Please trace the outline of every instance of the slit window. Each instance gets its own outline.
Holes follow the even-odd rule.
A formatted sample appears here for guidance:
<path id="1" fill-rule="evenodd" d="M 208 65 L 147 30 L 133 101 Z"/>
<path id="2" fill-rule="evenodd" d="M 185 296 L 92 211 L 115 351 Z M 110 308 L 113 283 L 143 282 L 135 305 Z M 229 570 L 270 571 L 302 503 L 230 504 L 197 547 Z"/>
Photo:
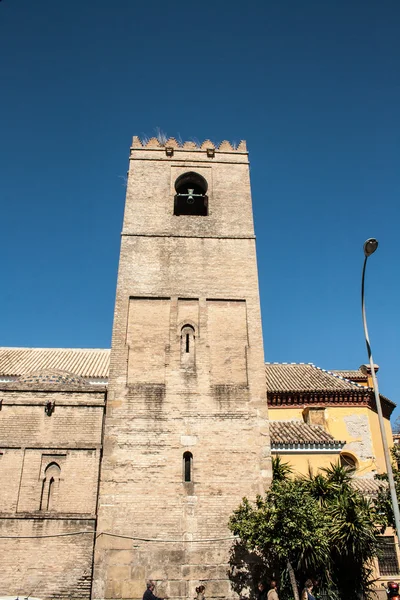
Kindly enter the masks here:
<path id="1" fill-rule="evenodd" d="M 191 452 L 185 452 L 183 455 L 183 470 L 184 482 L 186 483 L 188 482 L 192 482 L 193 456 Z"/>
<path id="2" fill-rule="evenodd" d="M 183 215 L 204 216 L 208 216 L 208 198 L 207 194 L 208 184 L 204 177 L 194 172 L 183 173 L 176 181 L 175 186 L 176 194 L 174 200 L 174 215 L 178 216 Z"/>
<path id="3" fill-rule="evenodd" d="M 49 483 L 48 491 L 47 506 L 47 510 L 51 510 L 53 502 L 54 496 L 54 481 L 55 483 L 54 477 L 51 477 Z"/>
<path id="4" fill-rule="evenodd" d="M 180 348 L 181 356 L 181 362 L 182 366 L 189 367 L 193 367 L 195 362 L 195 330 L 191 325 L 187 324 L 182 327 L 180 336 L 181 342 L 181 350 Z"/>
<path id="5" fill-rule="evenodd" d="M 58 488 L 60 480 L 61 470 L 58 464 L 52 461 L 46 468 L 44 475 L 45 475 L 42 484 L 41 498 L 40 505 L 40 510 L 49 511 L 54 510 L 57 506 L 57 498 Z"/>

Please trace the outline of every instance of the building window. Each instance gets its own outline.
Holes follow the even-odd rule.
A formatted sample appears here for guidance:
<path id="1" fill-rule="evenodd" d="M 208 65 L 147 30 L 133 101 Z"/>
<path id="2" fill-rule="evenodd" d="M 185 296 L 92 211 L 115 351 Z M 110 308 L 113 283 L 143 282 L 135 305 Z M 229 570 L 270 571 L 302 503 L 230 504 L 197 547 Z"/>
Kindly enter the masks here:
<path id="1" fill-rule="evenodd" d="M 340 463 L 342 467 L 347 467 L 351 469 L 356 470 L 357 468 L 357 462 L 355 458 L 351 455 L 346 453 L 342 453 L 341 455 L 340 453 Z"/>
<path id="2" fill-rule="evenodd" d="M 190 482 L 192 482 L 193 459 L 193 456 L 191 452 L 185 452 L 183 455 L 183 478 L 185 483 Z"/>
<path id="3" fill-rule="evenodd" d="M 393 576 L 399 574 L 399 568 L 396 550 L 395 540 L 394 536 L 383 536 L 378 538 L 379 546 L 378 560 L 379 570 L 381 576 Z"/>
<path id="4" fill-rule="evenodd" d="M 208 216 L 208 196 L 206 195 L 208 187 L 207 181 L 200 175 L 194 172 L 183 173 L 176 181 L 175 186 L 176 194 L 174 200 L 174 215 L 178 216 L 183 215 Z"/>
<path id="5" fill-rule="evenodd" d="M 45 472 L 45 476 L 42 483 L 42 489 L 40 505 L 40 510 L 45 511 L 51 511 L 55 509 L 57 502 L 58 489 L 59 485 L 61 470 L 58 464 L 52 461 L 46 468 Z"/>
<path id="6" fill-rule="evenodd" d="M 181 339 L 181 365 L 185 367 L 193 367 L 195 362 L 195 330 L 193 326 L 187 324 L 182 327 L 180 339 Z"/>

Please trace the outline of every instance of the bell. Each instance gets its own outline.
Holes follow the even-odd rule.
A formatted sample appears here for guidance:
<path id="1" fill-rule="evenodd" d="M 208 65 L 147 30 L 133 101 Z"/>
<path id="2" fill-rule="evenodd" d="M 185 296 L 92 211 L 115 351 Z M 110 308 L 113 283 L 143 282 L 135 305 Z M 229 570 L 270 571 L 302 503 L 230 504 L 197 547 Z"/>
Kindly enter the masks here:
<path id="1" fill-rule="evenodd" d="M 193 195 L 194 193 L 194 189 L 188 189 L 188 193 L 187 202 L 188 204 L 192 204 L 194 203 L 194 199 Z"/>

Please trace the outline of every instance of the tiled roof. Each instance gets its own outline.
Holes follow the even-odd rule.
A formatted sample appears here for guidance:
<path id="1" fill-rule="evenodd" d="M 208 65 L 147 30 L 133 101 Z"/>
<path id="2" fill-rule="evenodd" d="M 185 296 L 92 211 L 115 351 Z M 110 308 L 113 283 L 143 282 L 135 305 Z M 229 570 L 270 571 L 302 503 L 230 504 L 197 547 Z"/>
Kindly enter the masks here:
<path id="1" fill-rule="evenodd" d="M 50 369 L 49 370 L 45 369 L 37 372 L 19 376 L 16 379 L 18 383 L 35 385 L 36 384 L 61 384 L 84 385 L 89 385 L 87 379 L 83 378 L 78 375 L 67 372 L 62 370 Z"/>
<path id="2" fill-rule="evenodd" d="M 381 487 L 386 487 L 385 482 L 379 481 L 379 482 L 374 479 L 370 478 L 362 478 L 354 477 L 352 480 L 352 486 L 364 495 L 369 497 L 373 497 L 377 495 Z"/>
<path id="3" fill-rule="evenodd" d="M 310 363 L 306 364 L 266 363 L 265 367 L 267 384 L 267 392 L 304 391 L 308 391 L 312 392 L 319 391 L 354 391 L 367 388 L 344 378 L 334 372 L 321 369 Z"/>
<path id="4" fill-rule="evenodd" d="M 87 379 L 107 380 L 109 372 L 110 349 L 51 348 L 22 348 L 0 347 L 0 380 L 5 380 L 43 371 L 56 370 Z M 310 363 L 306 364 L 266 363 L 267 392 L 283 393 L 288 392 L 317 392 L 364 391 L 368 388 L 343 378 L 340 374 L 358 373 L 358 371 L 327 371 L 319 368 Z M 381 396 L 393 410 L 395 405 L 389 400 Z"/>
<path id="5" fill-rule="evenodd" d="M 110 349 L 79 349 L 57 348 L 16 348 L 0 347 L 0 377 L 15 377 L 45 370 L 54 370 L 63 371 L 80 376 L 84 378 L 96 378 L 103 379 L 108 377 L 110 352 Z"/>
<path id="6" fill-rule="evenodd" d="M 272 446 L 276 445 L 311 444 L 320 444 L 332 446 L 343 445 L 344 443 L 337 440 L 320 425 L 311 425 L 299 420 L 297 421 L 270 421 L 270 434 Z"/>
<path id="7" fill-rule="evenodd" d="M 350 370 L 345 371 L 341 370 L 331 370 L 331 373 L 338 376 L 354 381 L 362 381 L 367 382 L 368 380 L 368 375 L 364 373 L 359 369 L 357 370 Z"/>

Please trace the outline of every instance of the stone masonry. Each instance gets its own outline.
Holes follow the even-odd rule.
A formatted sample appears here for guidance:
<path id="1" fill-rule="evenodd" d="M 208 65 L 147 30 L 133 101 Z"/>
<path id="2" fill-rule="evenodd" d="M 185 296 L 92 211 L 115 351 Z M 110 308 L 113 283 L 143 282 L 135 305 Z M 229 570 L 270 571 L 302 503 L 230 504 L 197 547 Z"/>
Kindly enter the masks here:
<path id="1" fill-rule="evenodd" d="M 244 141 L 235 149 L 226 141 L 216 149 L 208 140 L 199 147 L 191 141 L 180 146 L 173 138 L 163 145 L 153 138 L 145 146 L 135 137 L 131 150 L 116 299 L 98 507 L 98 538 L 95 550 L 93 599 L 141 598 L 147 577 L 158 581 L 158 594 L 176 598 L 193 598 L 195 586 L 206 581 L 208 598 L 233 596 L 226 571 L 231 541 L 226 522 L 244 495 L 253 498 L 269 484 L 271 474 L 262 335 L 248 158 Z M 207 214 L 174 214 L 174 202 L 203 203 Z M 182 175 L 187 183 L 183 196 L 178 184 Z"/>
<path id="2" fill-rule="evenodd" d="M 100 386 L 37 383 L 16 382 L 0 383 L 0 514 L 0 540 L 1 562 L 0 595 L 27 595 L 45 598 L 86 599 L 90 596 L 94 539 L 105 393 L 105 389 Z"/>

